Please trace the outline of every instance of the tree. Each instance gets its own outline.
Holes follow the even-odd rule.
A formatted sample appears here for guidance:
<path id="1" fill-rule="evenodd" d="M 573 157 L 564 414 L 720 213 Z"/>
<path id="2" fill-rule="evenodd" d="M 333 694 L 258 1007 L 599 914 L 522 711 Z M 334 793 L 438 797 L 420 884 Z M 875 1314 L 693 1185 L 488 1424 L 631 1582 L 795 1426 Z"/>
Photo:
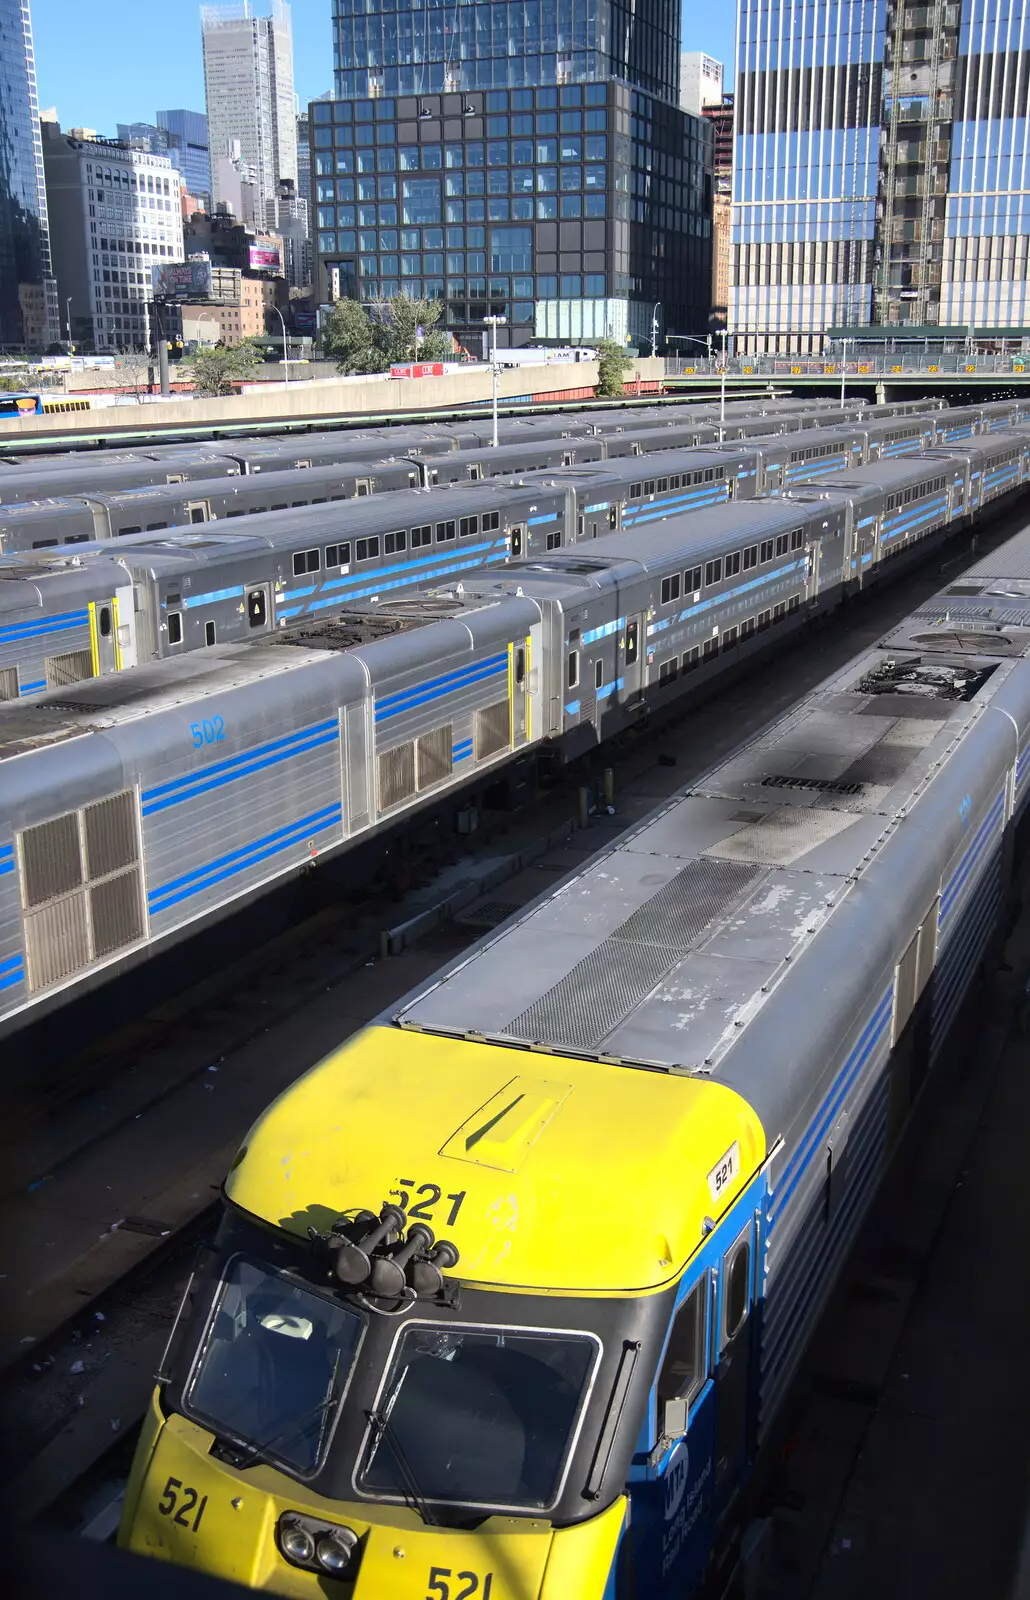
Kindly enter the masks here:
<path id="1" fill-rule="evenodd" d="M 598 358 L 598 381 L 595 391 L 595 398 L 613 398 L 622 396 L 624 389 L 623 380 L 624 374 L 632 364 L 632 359 L 621 346 L 612 340 L 601 340 L 596 343 Z"/>
<path id="2" fill-rule="evenodd" d="M 116 358 L 117 374 L 119 386 L 134 397 L 138 403 L 143 404 L 145 396 L 151 393 L 154 375 L 152 362 L 148 354 L 139 350 L 123 350 L 118 353 Z"/>
<path id="3" fill-rule="evenodd" d="M 451 336 L 436 327 L 444 308 L 439 301 L 399 295 L 390 300 L 374 302 L 365 306 L 349 298 L 337 301 L 322 327 L 323 348 L 327 357 L 336 361 L 339 372 L 347 374 L 376 373 L 386 371 L 394 363 L 417 360 L 440 361 L 452 356 Z M 416 337 L 417 328 L 422 328 L 421 336 Z"/>
<path id="4" fill-rule="evenodd" d="M 250 373 L 259 360 L 258 352 L 252 343 L 246 341 L 234 346 L 217 345 L 198 350 L 191 359 L 194 393 L 200 397 L 219 397 L 231 395 L 237 392 L 236 384 Z"/>

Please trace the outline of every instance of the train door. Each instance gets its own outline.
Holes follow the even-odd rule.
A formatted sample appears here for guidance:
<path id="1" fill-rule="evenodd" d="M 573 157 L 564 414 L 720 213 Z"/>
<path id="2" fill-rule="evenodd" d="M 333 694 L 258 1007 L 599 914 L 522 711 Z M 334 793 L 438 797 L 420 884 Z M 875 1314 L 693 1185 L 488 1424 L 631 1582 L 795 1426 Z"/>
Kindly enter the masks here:
<path id="1" fill-rule="evenodd" d="M 526 527 L 522 524 L 517 524 L 512 526 L 510 533 L 510 551 L 512 558 L 521 558 L 526 552 Z"/>
<path id="2" fill-rule="evenodd" d="M 100 676 L 119 670 L 115 608 L 114 598 L 110 600 L 90 605 L 92 632 L 94 644 L 94 674 Z"/>
<path id="3" fill-rule="evenodd" d="M 355 480 L 355 492 L 356 496 L 361 497 L 367 496 L 371 494 L 371 480 L 366 478 L 360 478 Z"/>
<path id="4" fill-rule="evenodd" d="M 206 522 L 210 517 L 210 504 L 206 501 L 187 501 L 185 505 L 188 521 L 191 525 Z"/>
<path id="5" fill-rule="evenodd" d="M 723 1254 L 718 1276 L 717 1313 L 718 1341 L 715 1374 L 715 1477 L 717 1498 L 723 1499 L 743 1469 L 748 1454 L 754 1283 L 754 1220 L 750 1218 Z"/>
<path id="6" fill-rule="evenodd" d="M 777 462 L 770 462 L 766 464 L 765 475 L 765 486 L 766 492 L 773 492 L 781 488 L 783 480 L 783 469 L 781 464 Z"/>
<path id="7" fill-rule="evenodd" d="M 271 624 L 270 586 L 265 583 L 248 587 L 246 591 L 246 614 L 248 630 L 257 632 L 266 630 Z"/>
<path id="8" fill-rule="evenodd" d="M 625 702 L 635 699 L 643 688 L 643 662 L 642 643 L 645 637 L 645 617 L 639 613 L 628 617 L 620 644 L 619 678 L 621 682 L 620 698 Z"/>
<path id="9" fill-rule="evenodd" d="M 514 749 L 524 744 L 531 738 L 529 702 L 530 656 L 530 641 L 528 637 L 509 646 L 509 686 L 511 710 L 511 742 Z"/>

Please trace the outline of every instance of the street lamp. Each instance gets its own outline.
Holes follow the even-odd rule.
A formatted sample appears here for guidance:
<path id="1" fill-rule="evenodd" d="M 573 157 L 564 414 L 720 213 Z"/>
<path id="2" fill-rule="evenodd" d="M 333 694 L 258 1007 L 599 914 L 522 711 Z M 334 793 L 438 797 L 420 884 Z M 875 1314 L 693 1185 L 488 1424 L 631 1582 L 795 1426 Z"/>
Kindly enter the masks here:
<path id="1" fill-rule="evenodd" d="M 69 347 L 69 354 L 71 351 L 72 338 L 71 331 L 71 313 L 70 309 L 73 297 L 68 295 L 65 302 L 66 308 L 66 317 L 67 339 Z"/>
<path id="2" fill-rule="evenodd" d="M 218 330 L 219 339 L 221 336 L 221 326 L 219 321 L 214 317 L 213 313 L 203 311 L 197 319 L 197 327 L 199 329 L 204 320 L 211 320 Z M 202 339 L 197 341 L 202 344 Z M 214 342 L 217 343 L 218 339 Z"/>
<path id="3" fill-rule="evenodd" d="M 850 341 L 848 338 L 842 338 L 841 384 L 840 401 L 842 408 L 845 402 L 847 347 Z"/>
<path id="4" fill-rule="evenodd" d="M 653 308 L 651 322 L 651 334 L 652 358 L 657 355 L 658 312 L 662 309 L 662 302 L 656 302 Z"/>
<path id="5" fill-rule="evenodd" d="M 724 328 L 717 331 L 723 341 L 721 381 L 720 416 L 721 423 L 725 423 L 726 389 L 727 357 L 729 330 Z"/>
<path id="6" fill-rule="evenodd" d="M 712 357 L 712 349 L 713 337 L 710 332 L 705 337 L 670 334 L 665 334 L 666 342 L 695 342 L 705 347 L 707 352 L 707 358 L 710 364 Z"/>
<path id="7" fill-rule="evenodd" d="M 283 352 L 284 380 L 286 385 L 289 386 L 289 363 L 287 338 L 285 320 L 281 311 L 276 307 L 272 307 L 275 313 L 278 317 L 282 326 L 283 338 Z"/>
<path id="8" fill-rule="evenodd" d="M 485 325 L 492 329 L 491 359 L 492 377 L 492 445 L 495 449 L 499 445 L 498 430 L 498 376 L 497 353 L 497 327 L 506 324 L 506 316 L 487 316 L 483 319 Z"/>

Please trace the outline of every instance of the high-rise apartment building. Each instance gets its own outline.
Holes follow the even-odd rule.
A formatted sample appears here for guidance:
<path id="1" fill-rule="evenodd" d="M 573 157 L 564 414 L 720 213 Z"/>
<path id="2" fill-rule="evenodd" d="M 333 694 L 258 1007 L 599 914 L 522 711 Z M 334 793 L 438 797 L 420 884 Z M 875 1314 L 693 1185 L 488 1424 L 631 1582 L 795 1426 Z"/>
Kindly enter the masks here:
<path id="1" fill-rule="evenodd" d="M 239 158 L 254 178 L 256 219 L 263 225 L 274 225 L 280 180 L 297 183 L 297 165 L 291 10 L 282 0 L 238 0 L 234 3 L 201 8 L 207 116 L 215 203 L 226 198 L 219 190 L 219 163 L 238 146 Z"/>
<path id="2" fill-rule="evenodd" d="M 148 311 L 153 297 L 152 267 L 183 258 L 183 225 L 179 197 L 180 180 L 168 157 L 99 137 L 76 137 L 86 130 L 63 132 L 56 122 L 43 123 L 43 152 L 47 195 L 58 295 L 70 318 L 72 336 L 102 352 L 148 347 L 151 334 Z"/>
<path id="3" fill-rule="evenodd" d="M 730 318 L 741 348 L 819 352 L 829 329 L 838 334 L 883 328 L 887 334 L 941 329 L 999 331 L 1030 324 L 1028 277 L 1030 213 L 1026 174 L 1030 150 L 1030 6 L 1011 0 L 936 0 L 917 6 L 901 0 L 796 0 L 788 14 L 773 0 L 739 0 L 733 282 Z"/>
<path id="4" fill-rule="evenodd" d="M 395 9 L 396 0 L 375 0 L 375 15 L 354 0 L 334 0 L 337 99 L 310 105 L 318 297 L 323 302 L 346 295 L 371 303 L 401 292 L 444 301 L 444 324 L 471 351 L 482 350 L 485 316 L 505 318 L 498 342 L 514 346 L 545 340 L 573 342 L 609 337 L 649 346 L 653 321 L 662 332 L 690 332 L 708 327 L 711 276 L 712 138 L 704 123 L 678 109 L 678 0 L 641 0 L 632 15 L 619 4 L 558 0 L 550 15 L 530 1 L 415 13 Z"/>
<path id="5" fill-rule="evenodd" d="M 492 4 L 427 5 L 414 9 L 402 0 L 332 0 L 336 93 L 338 99 L 536 86 L 621 78 L 672 104 L 678 100 L 680 17 L 680 0 L 552 0 L 499 0 Z"/>
<path id="6" fill-rule="evenodd" d="M 715 327 L 727 327 L 732 243 L 733 100 L 733 95 L 724 95 L 720 103 L 703 106 L 701 114 L 712 130 L 714 139 L 713 160 L 714 190 L 712 224 L 712 316 Z"/>
<path id="7" fill-rule="evenodd" d="M 0 0 L 0 351 L 18 352 L 25 347 L 41 348 L 59 337 L 57 295 L 52 270 L 30 14 L 28 0 Z"/>
<path id="8" fill-rule="evenodd" d="M 705 107 L 722 103 L 724 88 L 724 65 L 701 51 L 683 52 L 680 57 L 680 84 L 679 105 L 693 115 L 701 115 Z"/>

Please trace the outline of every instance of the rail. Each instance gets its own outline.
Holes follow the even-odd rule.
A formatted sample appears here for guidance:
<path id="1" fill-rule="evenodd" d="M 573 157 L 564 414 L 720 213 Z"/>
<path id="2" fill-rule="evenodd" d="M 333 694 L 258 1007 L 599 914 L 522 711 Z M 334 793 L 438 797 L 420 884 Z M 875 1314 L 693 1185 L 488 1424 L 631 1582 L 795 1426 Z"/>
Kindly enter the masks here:
<path id="1" fill-rule="evenodd" d="M 974 376 L 997 377 L 1030 375 L 1030 354 L 1029 350 L 1021 353 L 997 354 L 978 354 L 950 353 L 928 360 L 924 353 L 901 352 L 865 357 L 850 357 L 844 365 L 831 357 L 748 355 L 730 356 L 726 362 L 727 376 L 756 378 L 827 377 L 853 376 L 857 379 L 904 376 Z M 723 364 L 722 357 L 666 357 L 665 378 L 691 376 L 713 378 L 721 376 Z"/>

